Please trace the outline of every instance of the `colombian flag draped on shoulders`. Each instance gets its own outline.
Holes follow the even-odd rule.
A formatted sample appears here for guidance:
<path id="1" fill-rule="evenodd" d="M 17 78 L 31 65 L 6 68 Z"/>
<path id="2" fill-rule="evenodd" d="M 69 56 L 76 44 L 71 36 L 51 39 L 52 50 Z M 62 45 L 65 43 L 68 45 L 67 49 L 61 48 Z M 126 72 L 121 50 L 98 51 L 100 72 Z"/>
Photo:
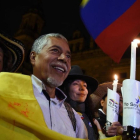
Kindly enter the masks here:
<path id="1" fill-rule="evenodd" d="M 30 76 L 22 75 L 23 74 L 12 73 L 0 72 L 0 140 L 52 140 L 83 140 L 79 138 L 68 137 L 70 136 L 63 135 L 54 131 L 50 130 L 47 126 L 43 117 L 43 114 L 39 105 L 35 97 L 34 97 L 32 85 L 31 78 Z M 112 139 L 106 139 L 109 140 L 120 140 L 119 137 L 115 137 Z"/>
<path id="2" fill-rule="evenodd" d="M 28 76 L 20 74 L 9 73 L 1 72 L 0 75 L 0 140 L 78 140 L 78 138 L 75 138 L 63 135 L 54 131 L 50 130 L 46 125 L 45 121 L 43 117 L 43 114 L 39 105 L 35 97 L 34 97 L 31 79 L 30 76 Z"/>
<path id="3" fill-rule="evenodd" d="M 140 33 L 140 7 L 139 9 L 140 4 L 140 0 L 83 0 L 81 4 L 81 17 L 85 26 L 90 34 L 101 49 L 108 55 L 116 62 L 119 63 L 120 60 L 122 56 L 135 37 Z"/>

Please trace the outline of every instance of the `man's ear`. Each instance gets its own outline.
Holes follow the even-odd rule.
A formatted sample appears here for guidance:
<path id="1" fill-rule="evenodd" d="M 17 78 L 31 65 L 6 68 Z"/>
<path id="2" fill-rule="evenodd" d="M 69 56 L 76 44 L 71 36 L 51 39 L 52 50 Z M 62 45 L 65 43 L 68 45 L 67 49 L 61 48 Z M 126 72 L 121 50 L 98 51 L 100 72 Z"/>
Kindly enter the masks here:
<path id="1" fill-rule="evenodd" d="M 30 54 L 30 61 L 33 66 L 35 64 L 36 52 L 32 51 Z"/>
<path id="2" fill-rule="evenodd" d="M 104 102 L 103 98 L 100 102 L 100 103 L 103 108 L 104 104 L 105 100 Z"/>

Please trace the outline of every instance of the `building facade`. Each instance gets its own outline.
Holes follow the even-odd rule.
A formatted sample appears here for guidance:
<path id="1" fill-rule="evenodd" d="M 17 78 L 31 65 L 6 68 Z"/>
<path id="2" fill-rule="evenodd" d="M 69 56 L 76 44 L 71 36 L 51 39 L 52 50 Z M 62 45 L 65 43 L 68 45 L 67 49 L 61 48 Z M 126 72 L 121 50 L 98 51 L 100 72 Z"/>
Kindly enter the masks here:
<path id="1" fill-rule="evenodd" d="M 69 40 L 69 43 L 72 54 L 72 65 L 79 65 L 82 69 L 85 74 L 93 77 L 97 79 L 99 83 L 107 82 L 115 80 L 114 79 L 114 75 L 116 74 L 118 75 L 118 79 L 120 83 L 125 79 L 129 79 L 130 77 L 130 56 L 128 57 L 123 57 L 120 62 L 121 63 L 116 63 L 99 48 L 92 38 L 91 36 L 88 40 L 88 41 L 82 36 L 80 31 L 76 30 L 73 34 L 72 39 Z M 25 47 L 25 53 L 26 53 L 24 62 L 18 72 L 29 75 L 32 73 L 32 69 L 29 58 L 30 51 L 33 43 L 35 39 L 39 36 L 40 36 L 42 30 L 45 22 L 41 13 L 40 9 L 36 8 L 31 8 L 28 12 L 23 15 L 21 24 L 19 29 L 16 33 L 14 37 L 24 43 Z M 137 57 L 136 72 L 136 80 L 140 80 L 140 73 L 139 75 L 140 67 L 140 52 Z"/>
<path id="2" fill-rule="evenodd" d="M 114 81 L 114 75 L 117 74 L 119 83 L 120 82 L 121 84 L 123 80 L 131 78 L 130 77 L 130 60 L 131 62 L 130 56 L 123 56 L 120 62 L 118 63 L 116 63 L 99 48 L 92 38 L 90 38 L 90 42 L 86 44 L 89 44 L 89 47 L 86 48 L 84 45 L 85 44 L 84 41 L 85 41 L 83 37 L 81 36 L 79 31 L 75 31 L 73 35 L 73 39 L 69 41 L 70 48 L 72 53 L 72 65 L 79 65 L 82 69 L 85 74 L 93 77 L 97 79 L 99 83 Z M 140 81 L 140 73 L 139 75 L 140 69 L 140 56 L 138 53 L 136 60 L 136 80 Z"/>

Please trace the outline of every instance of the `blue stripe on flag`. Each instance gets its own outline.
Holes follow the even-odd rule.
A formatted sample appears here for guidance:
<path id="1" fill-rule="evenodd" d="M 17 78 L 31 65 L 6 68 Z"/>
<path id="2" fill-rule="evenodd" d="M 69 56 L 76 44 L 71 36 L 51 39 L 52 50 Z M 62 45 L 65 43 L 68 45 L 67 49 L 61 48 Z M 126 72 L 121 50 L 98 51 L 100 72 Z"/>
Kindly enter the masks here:
<path id="1" fill-rule="evenodd" d="M 125 11 L 131 7 L 136 0 L 89 0 L 89 1 L 86 6 L 81 8 L 81 16 L 84 23 L 87 29 L 94 39 L 96 39 L 99 34 L 113 22 L 122 15 Z"/>

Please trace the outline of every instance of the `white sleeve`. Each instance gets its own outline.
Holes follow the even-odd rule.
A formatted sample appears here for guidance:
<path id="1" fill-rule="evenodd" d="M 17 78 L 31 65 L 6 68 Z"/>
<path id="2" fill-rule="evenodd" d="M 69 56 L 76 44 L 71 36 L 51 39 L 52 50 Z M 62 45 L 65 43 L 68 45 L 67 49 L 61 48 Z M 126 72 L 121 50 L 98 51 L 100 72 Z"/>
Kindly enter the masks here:
<path id="1" fill-rule="evenodd" d="M 83 121 L 77 112 L 73 109 L 74 115 L 75 113 L 76 123 L 76 136 L 77 138 L 88 139 L 88 134 L 87 129 Z"/>

